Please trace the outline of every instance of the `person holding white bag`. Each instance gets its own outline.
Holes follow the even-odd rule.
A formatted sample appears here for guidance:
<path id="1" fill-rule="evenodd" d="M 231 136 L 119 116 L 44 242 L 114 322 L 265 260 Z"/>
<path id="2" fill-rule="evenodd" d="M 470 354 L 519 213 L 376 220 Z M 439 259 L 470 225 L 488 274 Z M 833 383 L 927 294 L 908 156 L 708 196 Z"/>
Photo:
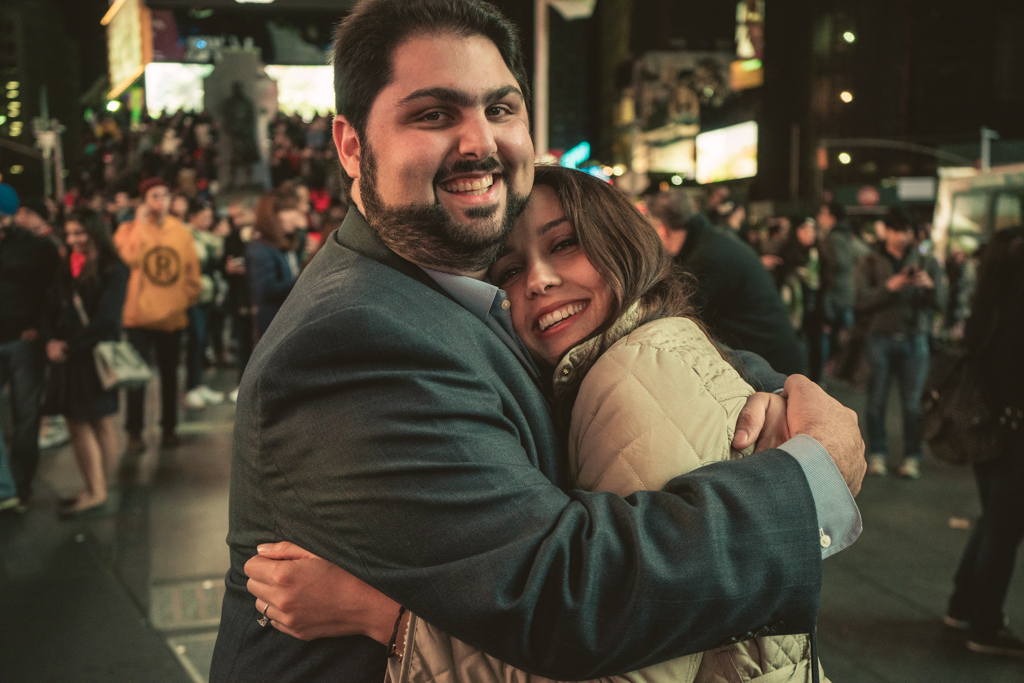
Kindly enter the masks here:
<path id="1" fill-rule="evenodd" d="M 80 518 L 104 513 L 108 497 L 108 479 L 114 468 L 119 451 L 119 441 L 113 419 L 119 408 L 117 389 L 104 389 L 98 376 L 93 351 L 100 342 L 120 339 L 122 314 L 129 272 L 119 257 L 104 227 L 95 213 L 70 214 L 65 223 L 66 240 L 70 251 L 59 274 L 53 297 L 55 325 L 53 338 L 46 345 L 47 356 L 52 365 L 46 400 L 46 412 L 65 415 L 69 428 L 74 455 L 85 482 L 85 488 L 76 496 L 62 501 L 59 512 L 63 518 Z"/>

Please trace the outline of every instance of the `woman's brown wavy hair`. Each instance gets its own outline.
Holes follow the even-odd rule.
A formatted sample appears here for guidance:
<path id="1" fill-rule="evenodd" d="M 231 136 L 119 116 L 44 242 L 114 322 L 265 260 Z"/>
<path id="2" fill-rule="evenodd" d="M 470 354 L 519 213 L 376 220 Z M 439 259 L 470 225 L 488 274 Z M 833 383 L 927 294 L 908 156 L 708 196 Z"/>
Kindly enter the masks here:
<path id="1" fill-rule="evenodd" d="M 639 302 L 639 316 L 635 327 L 666 317 L 695 318 L 689 295 L 690 287 L 683 276 L 675 270 L 655 229 L 626 195 L 601 180 L 582 172 L 557 166 L 538 166 L 535 170 L 534 187 L 547 186 L 554 192 L 568 221 L 574 228 L 584 254 L 609 286 L 613 297 L 612 313 L 591 337 L 600 337 L 596 350 L 597 355 L 603 354 L 616 340 L 604 334 L 633 304 Z M 566 426 L 584 373 L 579 374 L 556 402 L 555 413 L 559 422 Z"/>
<path id="2" fill-rule="evenodd" d="M 288 235 L 283 230 L 278 216 L 279 212 L 298 208 L 300 204 L 300 199 L 295 185 L 289 181 L 271 191 L 261 195 L 257 203 L 255 214 L 255 230 L 263 241 L 283 251 L 295 250 L 298 245 L 298 238 L 296 234 Z"/>

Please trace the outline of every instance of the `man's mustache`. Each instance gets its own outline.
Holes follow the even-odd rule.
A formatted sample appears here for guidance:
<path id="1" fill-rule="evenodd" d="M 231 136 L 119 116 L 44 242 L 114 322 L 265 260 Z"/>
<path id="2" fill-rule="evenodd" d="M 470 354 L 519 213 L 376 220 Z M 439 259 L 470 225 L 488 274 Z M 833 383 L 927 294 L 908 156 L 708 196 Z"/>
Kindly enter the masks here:
<path id="1" fill-rule="evenodd" d="M 497 172 L 504 176 L 505 168 L 497 158 L 492 156 L 482 160 L 458 160 L 439 170 L 435 177 L 435 183 L 439 183 L 445 179 L 457 175 L 482 172 L 487 173 L 492 173 Z"/>

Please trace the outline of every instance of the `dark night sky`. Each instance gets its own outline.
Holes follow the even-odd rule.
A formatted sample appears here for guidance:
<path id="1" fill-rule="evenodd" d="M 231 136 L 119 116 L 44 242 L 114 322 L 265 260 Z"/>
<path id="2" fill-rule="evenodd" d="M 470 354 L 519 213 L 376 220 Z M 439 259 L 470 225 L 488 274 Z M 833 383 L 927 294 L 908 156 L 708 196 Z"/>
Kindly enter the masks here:
<path id="1" fill-rule="evenodd" d="M 105 29 L 100 25 L 100 21 L 110 6 L 107 0 L 55 0 L 62 13 L 67 31 L 78 43 L 78 50 L 80 66 L 81 86 L 83 91 L 89 88 L 96 79 L 104 75 L 107 69 Z"/>

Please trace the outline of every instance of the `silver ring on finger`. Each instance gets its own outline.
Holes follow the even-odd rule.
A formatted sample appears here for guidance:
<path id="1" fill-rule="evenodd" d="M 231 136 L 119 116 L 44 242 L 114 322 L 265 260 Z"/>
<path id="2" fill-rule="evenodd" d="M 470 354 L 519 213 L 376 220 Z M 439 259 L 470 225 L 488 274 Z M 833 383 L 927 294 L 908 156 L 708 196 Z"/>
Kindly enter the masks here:
<path id="1" fill-rule="evenodd" d="M 257 623 L 262 627 L 266 627 L 270 620 L 267 615 L 267 611 L 270 605 L 267 603 L 261 617 L 257 618 Z"/>

